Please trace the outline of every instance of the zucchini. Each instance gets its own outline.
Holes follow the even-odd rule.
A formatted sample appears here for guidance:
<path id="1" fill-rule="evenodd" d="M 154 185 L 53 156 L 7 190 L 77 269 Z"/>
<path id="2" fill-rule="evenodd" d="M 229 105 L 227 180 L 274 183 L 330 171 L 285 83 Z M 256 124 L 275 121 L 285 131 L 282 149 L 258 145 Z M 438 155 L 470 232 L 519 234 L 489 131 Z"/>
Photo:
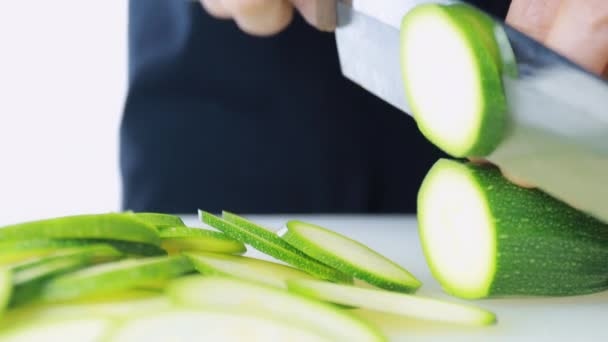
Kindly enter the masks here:
<path id="1" fill-rule="evenodd" d="M 488 311 L 472 306 L 446 302 L 434 299 L 404 294 L 399 294 L 380 290 L 361 288 L 353 286 L 336 284 L 314 280 L 288 280 L 287 284 L 290 291 L 316 299 L 344 305 L 386 313 L 433 321 L 476 326 L 482 326 L 496 323 L 496 318 L 494 314 Z"/>
<path id="2" fill-rule="evenodd" d="M 161 238 L 161 247 L 171 254 L 178 253 L 184 251 L 203 251 L 220 253 L 239 254 L 245 253 L 247 249 L 243 243 L 233 239 L 222 233 L 205 229 L 184 227 L 169 227 L 165 228 L 159 228 L 159 234 Z"/>
<path id="3" fill-rule="evenodd" d="M 301 269 L 307 272 L 323 279 L 340 282 L 353 282 L 351 277 L 308 256 L 283 240 L 274 233 L 266 229 L 251 222 L 247 224 L 236 225 L 228 221 L 203 211 L 198 211 L 202 221 L 212 227 L 222 231 L 227 235 L 232 238 L 247 244 L 264 253 Z"/>
<path id="4" fill-rule="evenodd" d="M 152 225 L 158 228 L 174 227 L 185 226 L 183 220 L 178 216 L 166 214 L 158 213 L 132 213 L 136 218 L 144 222 Z"/>
<path id="5" fill-rule="evenodd" d="M 179 276 L 193 271 L 193 267 L 187 258 L 182 256 L 174 256 L 170 257 L 156 257 L 124 260 L 91 267 L 54 278 L 41 289 L 41 298 L 46 301 L 59 301 L 95 295 L 106 294 L 116 291 L 132 289 L 144 284 L 152 282 L 159 282 Z"/>
<path id="6" fill-rule="evenodd" d="M 502 74 L 501 51 L 487 18 L 474 9 L 458 5 L 422 4 L 410 11 L 403 19 L 401 27 L 401 52 L 402 72 L 407 98 L 418 126 L 423 135 L 442 150 L 455 157 L 484 157 L 493 152 L 505 136 L 507 104 L 502 83 Z"/>
<path id="7" fill-rule="evenodd" d="M 109 341 L 114 342 L 152 342 L 179 341 L 183 342 L 208 341 L 236 342 L 249 341 L 273 341 L 328 342 L 332 340 L 310 331 L 269 318 L 249 315 L 199 311 L 184 309 L 174 310 L 137 317 L 129 320 L 112 335 Z"/>
<path id="8" fill-rule="evenodd" d="M 6 268 L 0 268 L 0 317 L 2 317 L 4 311 L 8 305 L 10 300 L 13 289 L 13 285 L 12 274 L 11 270 Z"/>
<path id="9" fill-rule="evenodd" d="M 229 276 L 277 287 L 286 287 L 285 281 L 291 279 L 317 279 L 305 272 L 292 267 L 271 262 L 242 256 L 225 255 L 208 253 L 193 252 L 185 254 L 191 261 L 196 270 L 205 275 L 214 275 Z"/>
<path id="10" fill-rule="evenodd" d="M 366 246 L 358 242 L 337 233 L 315 225 L 299 221 L 289 221 L 277 234 L 286 242 L 299 249 L 309 256 L 356 278 L 385 289 L 406 292 L 413 292 L 421 286 L 420 282 L 405 269 Z"/>
<path id="11" fill-rule="evenodd" d="M 38 299 L 41 289 L 46 283 L 50 279 L 64 273 L 76 270 L 97 263 L 116 259 L 122 257 L 121 253 L 111 246 L 100 244 L 62 250 L 56 252 L 50 255 L 21 262 L 7 267 L 11 270 L 12 276 L 12 284 L 14 288 L 10 300 L 11 306 L 17 306 Z"/>
<path id="12" fill-rule="evenodd" d="M 53 304 L 43 303 L 35 303 L 10 309 L 0 322 L 0 331 L 5 331 L 24 322 L 29 322 L 34 321 L 39 322 L 51 320 L 67 320 L 76 318 L 89 317 L 93 316 L 106 317 L 119 320 L 129 319 L 135 316 L 157 311 L 168 310 L 174 306 L 168 297 L 156 292 L 136 290 L 115 293 L 105 296 L 89 297 L 76 300 L 58 302 Z"/>
<path id="13" fill-rule="evenodd" d="M 432 272 L 446 292 L 459 297 L 472 299 L 477 298 L 511 296 L 561 296 L 586 294 L 608 289 L 608 226 L 538 190 L 521 188 L 507 181 L 496 168 L 442 159 L 433 166 L 424 180 L 418 195 L 418 216 L 420 237 L 425 256 Z"/>
<path id="14" fill-rule="evenodd" d="M 176 280 L 170 285 L 167 291 L 177 304 L 207 310 L 218 310 L 228 312 L 241 313 L 245 312 L 256 316 L 272 318 L 277 321 L 301 327 L 311 332 L 330 338 L 334 341 L 387 341 L 379 330 L 345 311 L 330 305 L 287 292 L 283 290 L 256 284 L 223 277 L 207 277 L 193 276 Z"/>
<path id="15" fill-rule="evenodd" d="M 4 342 L 33 342 L 42 341 L 83 342 L 102 342 L 108 331 L 113 327 L 114 323 L 111 319 L 100 317 L 86 317 L 84 318 L 76 318 L 65 320 L 31 321 L 8 330 L 0 335 L 0 340 Z"/>
<path id="16" fill-rule="evenodd" d="M 120 240 L 158 245 L 160 244 L 160 239 L 156 231 L 155 227 L 137 219 L 130 214 L 114 213 L 106 214 L 81 215 L 42 220 L 17 224 L 0 228 L 0 240 L 54 239 L 101 239 Z"/>
<path id="17" fill-rule="evenodd" d="M 9 240 L 0 242 L 0 265 L 8 265 L 34 258 L 39 258 L 56 253 L 61 250 L 71 249 L 93 245 L 109 245 L 126 255 L 141 255 L 146 256 L 167 254 L 166 252 L 157 246 L 148 244 L 114 240 L 92 239 L 33 239 L 31 240 Z"/>

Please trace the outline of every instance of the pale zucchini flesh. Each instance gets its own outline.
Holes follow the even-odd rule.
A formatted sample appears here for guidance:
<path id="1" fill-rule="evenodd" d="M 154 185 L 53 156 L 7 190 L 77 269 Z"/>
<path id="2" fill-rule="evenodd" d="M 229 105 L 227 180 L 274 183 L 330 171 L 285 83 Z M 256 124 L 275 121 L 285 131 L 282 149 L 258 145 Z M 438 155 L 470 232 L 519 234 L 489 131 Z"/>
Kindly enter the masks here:
<path id="1" fill-rule="evenodd" d="M 462 5 L 423 4 L 410 11 L 403 19 L 401 29 L 401 50 L 402 70 L 407 99 L 419 128 L 426 138 L 450 155 L 457 157 L 481 157 L 489 155 L 501 142 L 506 130 L 507 105 L 502 84 L 502 64 L 498 63 L 500 51 L 492 32 L 487 31 L 493 29 L 481 15 L 474 14 L 474 9 L 463 9 Z"/>
<path id="2" fill-rule="evenodd" d="M 204 275 L 220 275 L 234 277 L 264 284 L 271 286 L 285 288 L 286 286 L 286 280 L 297 279 L 317 279 L 317 278 L 301 270 L 288 266 L 263 260 L 240 256 L 226 255 L 207 253 L 200 253 L 193 252 L 184 254 L 191 259 L 193 265 L 198 271 Z"/>
<path id="3" fill-rule="evenodd" d="M 586 294 L 608 289 L 608 226 L 538 190 L 521 188 L 508 181 L 493 167 L 442 159 L 433 166 L 423 182 L 418 195 L 418 217 L 421 243 L 428 263 L 433 274 L 446 292 L 459 297 L 472 299 L 476 298 L 514 296 L 558 296 Z"/>
<path id="4" fill-rule="evenodd" d="M 247 244 L 264 253 L 277 259 L 299 268 L 307 272 L 323 279 L 334 281 L 352 283 L 352 277 L 343 273 L 312 258 L 292 246 L 273 233 L 265 229 L 254 224 L 242 225 L 237 225 L 206 212 L 200 210 L 199 214 L 203 222 L 223 232 L 232 238 Z"/>
<path id="5" fill-rule="evenodd" d="M 495 314 L 477 307 L 442 301 L 435 299 L 411 295 L 395 293 L 373 289 L 363 288 L 347 285 L 335 284 L 314 280 L 291 280 L 287 282 L 289 290 L 316 299 L 344 305 L 386 313 L 400 315 L 412 318 L 440 322 L 474 326 L 490 325 L 496 322 Z"/>
<path id="6" fill-rule="evenodd" d="M 421 282 L 402 267 L 361 243 L 342 235 L 319 226 L 299 221 L 290 221 L 277 233 L 285 241 L 311 257 L 335 268 L 342 272 L 384 289 L 407 292 L 412 292 L 421 286 Z"/>
<path id="7" fill-rule="evenodd" d="M 243 243 L 229 237 L 225 234 L 219 232 L 198 228 L 191 228 L 185 227 L 174 227 L 160 228 L 159 232 L 161 239 L 161 246 L 168 252 L 172 254 L 178 253 L 184 251 L 202 251 L 219 253 L 238 254 L 245 253 L 247 249 Z"/>
<path id="8" fill-rule="evenodd" d="M 225 277 L 209 277 L 193 276 L 176 280 L 168 289 L 169 294 L 177 304 L 209 310 L 224 310 L 228 312 L 245 312 L 270 318 L 307 329 L 307 330 L 327 337 L 335 341 L 387 341 L 378 329 L 355 317 L 344 310 L 338 310 L 332 305 L 323 303 L 301 296 L 288 293 L 283 290 Z"/>
<path id="9" fill-rule="evenodd" d="M 2 319 L 4 311 L 8 305 L 12 294 L 13 286 L 12 273 L 10 269 L 6 268 L 0 268 L 0 319 Z"/>
<path id="10" fill-rule="evenodd" d="M 111 319 L 100 317 L 102 318 L 76 318 L 65 320 L 33 321 L 26 324 L 20 324 L 16 327 L 6 332 L 0 334 L 0 340 L 3 342 L 27 342 L 50 341 L 75 342 L 102 342 L 114 323 Z"/>
<path id="11" fill-rule="evenodd" d="M 178 341 L 185 342 L 189 341 L 196 342 L 203 340 L 208 341 L 236 342 L 249 341 L 261 341 L 327 342 L 335 341 L 308 330 L 269 318 L 257 316 L 240 314 L 191 310 L 185 309 L 175 310 L 152 314 L 134 318 L 124 323 L 119 330 L 112 335 L 109 341 L 114 342 L 153 342 Z"/>

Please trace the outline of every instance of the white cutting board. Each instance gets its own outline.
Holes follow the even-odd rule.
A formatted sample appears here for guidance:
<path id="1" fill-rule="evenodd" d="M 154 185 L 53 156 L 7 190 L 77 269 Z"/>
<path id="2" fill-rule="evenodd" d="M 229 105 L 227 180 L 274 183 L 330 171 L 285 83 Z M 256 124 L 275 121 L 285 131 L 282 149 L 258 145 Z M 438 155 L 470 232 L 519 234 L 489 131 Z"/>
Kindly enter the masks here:
<path id="1" fill-rule="evenodd" d="M 374 320 L 393 341 L 515 341 L 608 341 L 608 292 L 593 295 L 558 298 L 530 298 L 475 301 L 476 304 L 496 313 L 499 321 L 496 326 L 477 328 L 465 328 L 388 316 L 380 318 L 374 316 Z M 439 285 L 432 277 L 425 261 L 418 239 L 416 220 L 411 216 L 350 216 L 300 215 L 261 216 L 247 216 L 270 228 L 279 229 L 288 219 L 299 219 L 320 225 L 344 234 L 369 246 L 405 267 L 424 284 L 417 294 L 455 301 L 461 301 L 443 294 Z M 196 218 L 186 216 L 186 223 L 194 226 L 203 226 Z M 257 251 L 250 251 L 247 255 L 260 258 L 270 259 Z"/>

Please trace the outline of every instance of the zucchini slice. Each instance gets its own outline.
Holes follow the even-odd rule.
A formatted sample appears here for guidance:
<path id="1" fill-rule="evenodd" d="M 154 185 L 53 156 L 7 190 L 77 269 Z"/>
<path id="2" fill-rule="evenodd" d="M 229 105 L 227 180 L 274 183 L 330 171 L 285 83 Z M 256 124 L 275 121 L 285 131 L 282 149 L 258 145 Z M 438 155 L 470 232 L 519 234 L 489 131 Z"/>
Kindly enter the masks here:
<path id="1" fill-rule="evenodd" d="M 493 25 L 489 24 L 488 18 L 473 8 L 460 5 L 423 4 L 410 11 L 403 19 L 401 29 L 401 49 L 402 71 L 407 98 L 419 128 L 426 138 L 448 154 L 457 157 L 481 157 L 489 155 L 500 143 L 505 133 L 507 105 L 502 83 L 502 65 L 499 47 L 494 36 Z"/>
<path id="2" fill-rule="evenodd" d="M 158 228 L 172 227 L 185 226 L 183 220 L 178 216 L 160 213 L 132 213 L 132 215 L 146 223 L 150 224 Z"/>
<path id="3" fill-rule="evenodd" d="M 199 228 L 179 227 L 168 227 L 166 228 L 159 228 L 159 234 L 161 238 L 161 247 L 171 254 L 178 253 L 184 251 L 202 251 L 233 254 L 241 254 L 245 253 L 247 249 L 243 243 L 233 239 L 222 233 L 214 231 Z"/>
<path id="4" fill-rule="evenodd" d="M 446 302 L 434 299 L 373 289 L 369 289 L 346 285 L 335 284 L 314 280 L 288 280 L 287 284 L 290 291 L 317 299 L 339 304 L 367 309 L 385 313 L 400 315 L 419 319 L 475 326 L 482 326 L 496 323 L 496 316 L 491 312 L 472 306 Z"/>
<path id="5" fill-rule="evenodd" d="M 335 341 L 387 341 L 379 330 L 345 311 L 330 305 L 301 296 L 289 293 L 283 290 L 256 284 L 223 277 L 209 277 L 193 276 L 176 280 L 169 287 L 167 291 L 177 304 L 204 309 L 238 313 L 246 313 L 258 316 L 269 317 L 284 323 L 302 327 L 308 331 L 328 337 Z"/>
<path id="6" fill-rule="evenodd" d="M 442 159 L 433 166 L 423 182 L 418 195 L 418 215 L 420 238 L 427 261 L 434 276 L 448 293 L 463 298 L 476 298 L 510 296 L 560 296 L 585 294 L 608 289 L 608 226 L 589 216 L 537 190 L 520 188 L 506 180 L 496 168 Z"/>
<path id="7" fill-rule="evenodd" d="M 77 318 L 66 320 L 62 320 L 34 321 L 23 324 L 19 324 L 18 326 L 0 334 L 0 340 L 4 342 L 25 342 L 42 341 L 83 342 L 97 342 L 104 341 L 104 337 L 114 324 L 113 320 L 106 318 L 87 318 Z"/>
<path id="8" fill-rule="evenodd" d="M 148 244 L 114 240 L 92 239 L 33 239 L 31 240 L 12 240 L 0 242 L 0 265 L 9 265 L 30 259 L 38 258 L 57 253 L 63 250 L 94 245 L 109 245 L 126 255 L 149 256 L 166 254 L 166 252 L 157 246 Z"/>
<path id="9" fill-rule="evenodd" d="M 229 276 L 260 283 L 276 287 L 286 288 L 285 280 L 293 279 L 318 279 L 305 272 L 295 268 L 280 264 L 263 260 L 240 256 L 226 255 L 207 253 L 194 252 L 185 254 L 190 259 L 195 268 L 201 273 L 205 275 L 218 275 Z"/>
<path id="10" fill-rule="evenodd" d="M 185 256 L 173 256 L 169 257 L 156 257 L 124 260 L 91 267 L 54 278 L 42 288 L 41 297 L 46 301 L 59 301 L 95 295 L 108 294 L 114 291 L 132 289 L 147 283 L 164 281 L 194 271 L 190 262 Z"/>
<path id="11" fill-rule="evenodd" d="M 225 220 L 203 211 L 198 211 L 202 221 L 212 227 L 222 231 L 227 235 L 232 238 L 247 244 L 264 253 L 301 269 L 320 278 L 333 281 L 352 283 L 352 277 L 309 257 L 283 240 L 274 233 L 262 227 L 250 222 L 246 225 L 236 225 Z"/>
<path id="12" fill-rule="evenodd" d="M 210 312 L 182 309 L 152 314 L 135 318 L 129 320 L 116 331 L 108 341 L 115 342 L 152 342 L 179 341 L 183 342 L 214 341 L 230 342 L 259 341 L 328 342 L 332 340 L 310 331 L 269 318 L 218 312 Z"/>
<path id="13" fill-rule="evenodd" d="M 4 311 L 8 305 L 10 300 L 13 289 L 12 273 L 10 269 L 6 268 L 0 268 L 0 319 Z"/>
<path id="14" fill-rule="evenodd" d="M 361 243 L 329 230 L 315 225 L 299 221 L 289 221 L 277 234 L 286 242 L 299 249 L 309 256 L 356 278 L 385 289 L 406 292 L 412 292 L 421 286 L 420 282 L 405 269 Z"/>
<path id="15" fill-rule="evenodd" d="M 0 228 L 0 240 L 54 239 L 101 239 L 120 240 L 158 245 L 160 244 L 160 239 L 156 231 L 155 227 L 136 218 L 130 214 L 114 213 L 106 214 L 79 215 L 35 221 L 17 224 Z"/>
<path id="16" fill-rule="evenodd" d="M 41 289 L 50 279 L 59 275 L 101 262 L 114 260 L 124 255 L 109 245 L 100 244 L 72 248 L 57 251 L 53 254 L 20 262 L 6 267 L 10 269 L 12 274 L 13 292 L 10 300 L 11 306 L 21 305 L 39 298 Z"/>

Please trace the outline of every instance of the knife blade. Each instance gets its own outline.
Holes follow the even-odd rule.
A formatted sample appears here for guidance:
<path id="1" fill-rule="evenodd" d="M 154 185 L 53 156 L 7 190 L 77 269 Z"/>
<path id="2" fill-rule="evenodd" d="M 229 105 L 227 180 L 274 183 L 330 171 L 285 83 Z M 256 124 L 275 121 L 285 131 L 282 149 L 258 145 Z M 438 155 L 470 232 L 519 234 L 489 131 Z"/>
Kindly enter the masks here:
<path id="1" fill-rule="evenodd" d="M 506 24 L 501 19 L 493 17 L 500 26 L 513 51 L 519 76 L 502 75 L 509 109 L 509 121 L 507 134 L 495 151 L 486 158 L 514 177 L 535 185 L 540 189 L 553 196 L 608 223 L 608 82 L 584 70 L 567 59 Z M 400 65 L 400 23 L 403 15 L 421 3 L 453 3 L 458 1 L 416 0 L 338 0 L 336 38 L 341 68 L 345 76 L 390 104 L 411 115 L 411 110 L 406 100 Z"/>

